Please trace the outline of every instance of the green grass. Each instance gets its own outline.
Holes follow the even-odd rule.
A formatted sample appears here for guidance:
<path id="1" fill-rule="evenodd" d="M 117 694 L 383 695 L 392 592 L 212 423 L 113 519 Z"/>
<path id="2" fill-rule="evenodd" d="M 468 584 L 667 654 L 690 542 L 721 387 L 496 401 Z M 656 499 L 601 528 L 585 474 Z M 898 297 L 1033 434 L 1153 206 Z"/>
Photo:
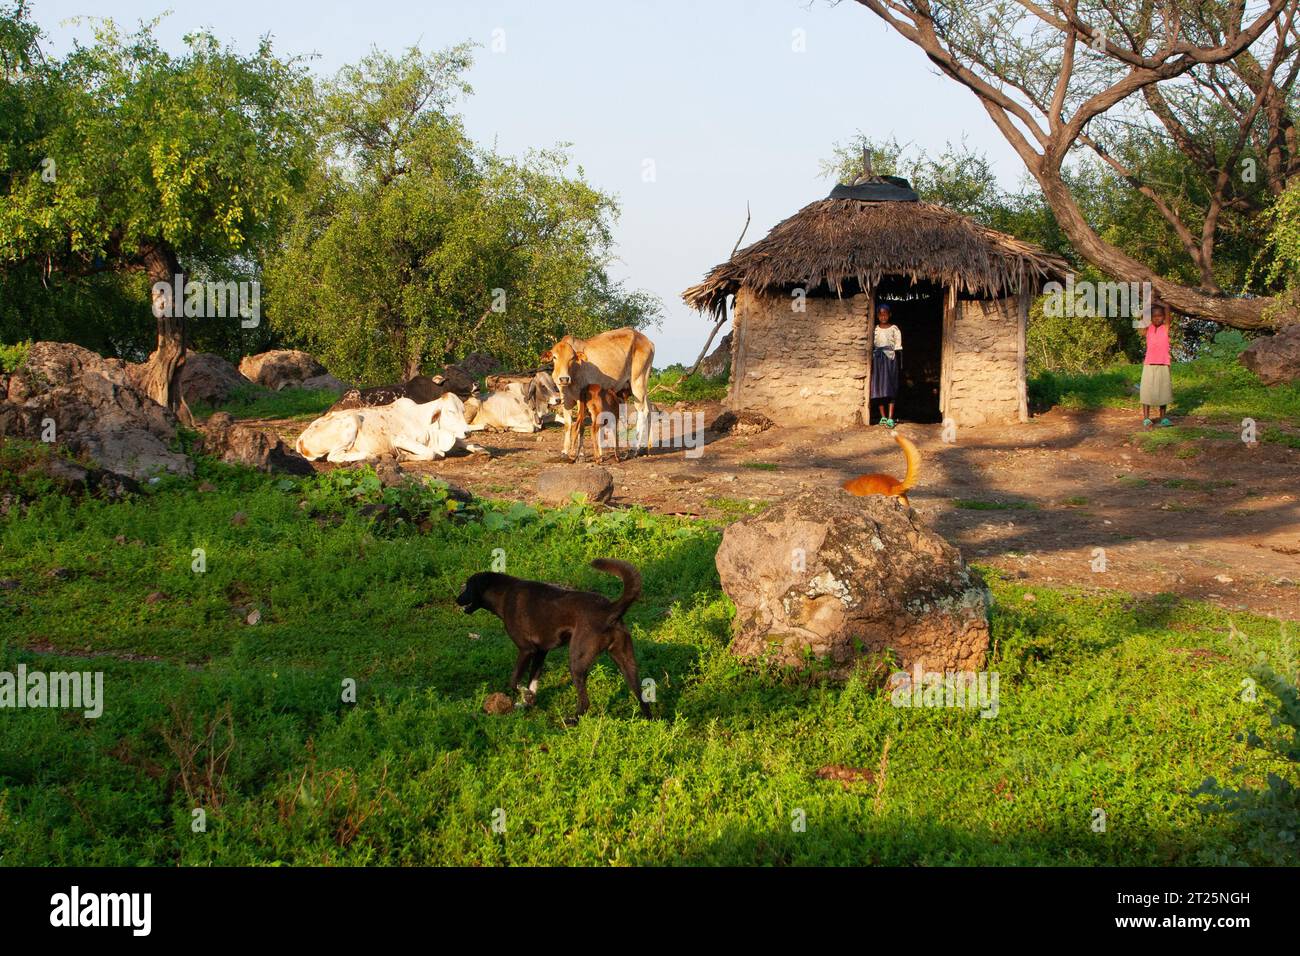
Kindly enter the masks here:
<path id="1" fill-rule="evenodd" d="M 60 710 L 13 710 L 0 714 L 0 864 L 996 864 L 1138 864 L 1296 861 L 1294 851 L 1248 813 L 1203 814 L 1196 789 L 1207 775 L 1258 792 L 1271 772 L 1294 781 L 1296 765 L 1238 741 L 1240 733 L 1269 733 L 1268 695 L 1245 703 L 1240 686 L 1258 651 L 1276 660 L 1284 649 L 1276 621 L 1234 615 L 1253 647 L 1228 637 L 1228 615 L 1206 605 L 1085 595 L 1035 586 L 1031 605 L 1018 585 L 996 579 L 991 668 L 1000 676 L 1000 713 L 992 720 L 959 710 L 894 708 L 887 692 L 861 677 L 844 685 L 738 662 L 725 649 L 734 609 L 721 592 L 713 559 L 721 535 L 707 523 L 574 507 L 549 512 L 507 504 L 466 520 L 439 515 L 425 535 L 403 522 L 373 523 L 354 506 L 383 494 L 366 474 L 291 481 L 203 463 L 194 481 L 164 480 L 152 493 L 118 504 L 48 495 L 0 520 L 0 575 L 19 584 L 0 593 L 0 668 L 103 669 L 107 701 L 98 721 Z M 575 730 L 561 724 L 575 704 L 561 653 L 547 663 L 537 710 L 496 717 L 482 713 L 483 695 L 506 682 L 514 652 L 495 617 L 462 615 L 452 601 L 467 574 L 489 568 L 499 547 L 510 573 L 614 592 L 615 582 L 586 566 L 591 557 L 616 554 L 643 568 L 646 595 L 628 612 L 643 675 L 657 681 L 656 721 L 640 722 L 613 666 L 603 660 L 591 674 L 592 712 Z M 876 782 L 849 786 L 815 777 L 829 763 L 870 769 Z M 207 806 L 207 832 L 191 831 L 195 806 Z M 1094 808 L 1106 811 L 1106 833 L 1092 832 Z M 192 571 L 193 548 L 205 549 L 206 572 Z M 355 704 L 341 699 L 348 680 L 358 684 Z M 261 610 L 261 624 L 243 623 L 247 607 Z M 803 833 L 790 825 L 797 810 L 807 817 Z"/>
<path id="2" fill-rule="evenodd" d="M 773 472 L 779 470 L 780 465 L 776 463 L 755 461 L 753 462 L 746 462 L 742 463 L 742 467 L 754 470 Z"/>
<path id="3" fill-rule="evenodd" d="M 711 508 L 734 520 L 761 512 L 770 506 L 770 502 L 735 498 L 723 496 L 707 498 L 705 504 Z"/>
<path id="4" fill-rule="evenodd" d="M 277 392 L 257 387 L 244 386 L 235 390 L 228 401 L 217 409 L 197 402 L 193 410 L 197 417 L 205 419 L 218 410 L 228 412 L 234 419 L 313 419 L 321 415 L 340 397 L 331 391 L 294 388 L 286 388 Z"/>
<path id="5" fill-rule="evenodd" d="M 686 376 L 684 367 L 677 365 L 652 373 L 649 383 L 651 400 L 659 406 L 679 401 L 721 401 L 726 397 L 728 386 L 728 377 L 709 379 L 699 375 Z"/>
<path id="6" fill-rule="evenodd" d="M 955 499 L 954 499 L 952 504 L 959 509 L 972 510 L 1037 510 L 1041 507 L 1038 503 L 1016 500 Z"/>
<path id="7" fill-rule="evenodd" d="M 1277 421 L 1300 422 L 1300 383 L 1266 387 L 1248 370 L 1236 362 L 1208 357 L 1173 365 L 1171 371 L 1175 399 L 1169 413 L 1174 416 L 1196 415 L 1238 421 L 1250 416 L 1261 423 Z M 1110 408 L 1140 411 L 1137 389 L 1142 373 L 1142 365 L 1127 365 L 1087 374 L 1073 374 L 1046 372 L 1034 377 L 1029 384 L 1030 398 L 1037 408 L 1057 406 L 1079 410 Z"/>
<path id="8" fill-rule="evenodd" d="M 1229 479 L 1217 480 L 1206 480 L 1187 478 L 1166 479 L 1163 483 L 1164 487 L 1173 489 L 1209 492 L 1235 486 L 1238 482 Z"/>

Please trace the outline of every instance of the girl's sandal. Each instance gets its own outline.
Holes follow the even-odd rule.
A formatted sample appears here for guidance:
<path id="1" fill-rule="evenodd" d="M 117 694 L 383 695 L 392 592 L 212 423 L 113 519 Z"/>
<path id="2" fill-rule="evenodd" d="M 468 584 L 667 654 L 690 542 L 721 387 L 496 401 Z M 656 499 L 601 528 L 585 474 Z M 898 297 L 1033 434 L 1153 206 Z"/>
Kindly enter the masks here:
<path id="1" fill-rule="evenodd" d="M 1159 423 L 1160 427 L 1172 427 L 1172 423 L 1170 419 L 1166 417 L 1161 419 Z"/>
<path id="2" fill-rule="evenodd" d="M 1153 424 L 1152 420 L 1148 418 L 1144 418 L 1142 424 L 1144 428 L 1151 428 Z"/>

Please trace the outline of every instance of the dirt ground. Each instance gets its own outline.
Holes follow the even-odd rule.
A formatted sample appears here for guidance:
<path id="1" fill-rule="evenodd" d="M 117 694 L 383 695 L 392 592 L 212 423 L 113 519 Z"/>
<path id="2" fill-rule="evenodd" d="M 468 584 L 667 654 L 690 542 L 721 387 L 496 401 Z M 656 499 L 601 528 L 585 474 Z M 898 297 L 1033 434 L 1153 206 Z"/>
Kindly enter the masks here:
<path id="1" fill-rule="evenodd" d="M 1148 451 L 1143 448 L 1140 428 L 1131 413 L 1109 410 L 1081 412 L 1054 410 L 1023 424 L 961 429 L 952 443 L 943 442 L 940 425 L 900 424 L 923 454 L 919 483 L 909 497 L 918 514 L 960 548 L 966 560 L 994 566 L 1030 583 L 1061 584 L 1147 595 L 1166 593 L 1300 621 L 1300 450 L 1279 445 L 1204 438 Z M 838 430 L 815 427 L 774 427 L 758 434 L 709 437 L 698 457 L 688 457 L 682 448 L 662 448 L 617 464 L 606 462 L 615 479 L 615 506 L 636 503 L 656 512 L 729 520 L 753 510 L 757 505 L 806 488 L 832 486 L 858 474 L 881 471 L 902 476 L 903 456 L 885 428 L 862 426 Z M 492 454 L 462 455 L 431 463 L 403 463 L 406 471 L 435 475 L 483 496 L 532 501 L 538 472 L 561 462 L 562 429 L 552 424 L 535 435 L 485 431 L 472 437 Z M 666 410 L 702 411 L 709 425 L 723 409 L 716 403 L 682 404 Z M 305 422 L 266 421 L 290 440 Z M 1185 419 L 1178 425 L 1206 425 L 1202 419 Z"/>

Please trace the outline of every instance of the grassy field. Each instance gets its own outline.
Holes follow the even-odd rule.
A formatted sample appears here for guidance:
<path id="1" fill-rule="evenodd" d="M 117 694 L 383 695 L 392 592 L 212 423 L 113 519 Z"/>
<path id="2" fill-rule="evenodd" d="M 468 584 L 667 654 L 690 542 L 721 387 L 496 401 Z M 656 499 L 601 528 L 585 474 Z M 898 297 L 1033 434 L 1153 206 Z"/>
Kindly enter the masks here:
<path id="1" fill-rule="evenodd" d="M 1208 356 L 1189 362 L 1175 363 L 1171 369 L 1175 397 L 1169 413 L 1176 417 L 1195 415 L 1238 423 L 1245 417 L 1255 418 L 1263 430 L 1260 441 L 1282 440 L 1279 432 L 1264 427 L 1271 423 L 1282 422 L 1294 424 L 1300 421 L 1300 383 L 1266 387 L 1250 372 L 1234 360 L 1225 357 Z M 1057 406 L 1073 409 L 1113 408 L 1139 410 L 1138 389 L 1142 373 L 1142 365 L 1124 365 L 1098 372 L 1079 374 L 1045 372 L 1029 381 L 1030 402 L 1038 408 Z"/>
<path id="2" fill-rule="evenodd" d="M 1236 615 L 1192 604 L 1023 588 L 996 578 L 991 665 L 1000 677 L 1000 713 L 990 720 L 969 711 L 892 707 L 888 692 L 864 677 L 836 687 L 811 675 L 739 664 L 725 649 L 732 612 L 713 567 L 720 532 L 703 523 L 580 506 L 542 512 L 524 505 L 450 506 L 438 488 L 383 492 L 365 471 L 289 481 L 204 463 L 194 481 L 166 481 L 134 500 L 113 504 L 46 495 L 0 521 L 0 668 L 102 669 L 107 700 L 102 718 L 55 710 L 0 711 L 0 864 L 1028 864 L 1295 863 L 1296 753 L 1251 745 L 1242 735 L 1276 736 L 1269 717 L 1279 710 L 1258 660 L 1294 662 L 1294 650 L 1276 622 Z M 592 712 L 575 730 L 561 724 L 575 704 L 562 654 L 548 663 L 536 711 L 488 717 L 481 702 L 508 678 L 514 651 L 495 617 L 462 615 L 452 601 L 466 575 L 488 568 L 498 547 L 510 573 L 614 591 L 617 583 L 586 566 L 591 557 L 616 554 L 642 567 L 647 593 L 629 612 L 643 675 L 657 681 L 656 721 L 641 722 L 610 661 L 592 671 Z M 1197 789 L 1208 776 L 1243 792 L 1217 798 L 1235 806 L 1215 813 Z M 823 767 L 854 768 L 845 781 L 818 778 Z M 1260 684 L 1257 700 L 1242 700 L 1252 666 Z M 194 832 L 194 809 L 206 808 L 206 831 Z M 356 681 L 356 703 L 344 701 L 345 681 Z M 1280 689 L 1296 721 L 1295 689 Z"/>

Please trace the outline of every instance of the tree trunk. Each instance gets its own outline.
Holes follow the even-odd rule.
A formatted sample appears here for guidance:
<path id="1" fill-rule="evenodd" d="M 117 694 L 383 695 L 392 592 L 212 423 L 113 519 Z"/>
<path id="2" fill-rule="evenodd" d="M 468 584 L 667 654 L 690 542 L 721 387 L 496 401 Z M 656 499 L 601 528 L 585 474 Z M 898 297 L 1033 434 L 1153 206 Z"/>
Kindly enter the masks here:
<path id="1" fill-rule="evenodd" d="M 421 363 L 418 357 L 407 356 L 404 363 L 403 381 L 408 381 L 421 373 Z"/>
<path id="2" fill-rule="evenodd" d="M 695 362 L 687 373 L 688 377 L 696 374 L 701 364 L 706 357 L 709 349 L 718 332 L 726 321 L 725 313 L 723 318 L 715 322 L 714 326 Z"/>
<path id="3" fill-rule="evenodd" d="M 186 357 L 186 341 L 183 296 L 168 295 L 165 299 L 159 296 L 153 296 L 154 311 L 157 318 L 157 343 L 146 364 L 141 382 L 150 397 L 173 412 L 181 423 L 189 427 L 194 426 L 194 419 L 182 395 L 181 380 Z M 159 243 L 144 250 L 142 256 L 151 289 L 158 283 L 165 283 L 173 289 L 180 270 L 179 263 L 174 251 L 165 243 Z"/>
<path id="4" fill-rule="evenodd" d="M 1267 297 L 1245 298 L 1216 293 L 1183 285 L 1157 275 L 1149 268 L 1099 237 L 1086 220 L 1063 180 L 1051 168 L 1039 168 L 1036 176 L 1049 206 L 1067 237 L 1084 260 L 1118 280 L 1128 282 L 1150 282 L 1156 296 L 1178 313 L 1216 322 L 1233 328 L 1249 330 L 1269 330 L 1299 321 L 1300 315 L 1283 307 L 1278 299 Z"/>

